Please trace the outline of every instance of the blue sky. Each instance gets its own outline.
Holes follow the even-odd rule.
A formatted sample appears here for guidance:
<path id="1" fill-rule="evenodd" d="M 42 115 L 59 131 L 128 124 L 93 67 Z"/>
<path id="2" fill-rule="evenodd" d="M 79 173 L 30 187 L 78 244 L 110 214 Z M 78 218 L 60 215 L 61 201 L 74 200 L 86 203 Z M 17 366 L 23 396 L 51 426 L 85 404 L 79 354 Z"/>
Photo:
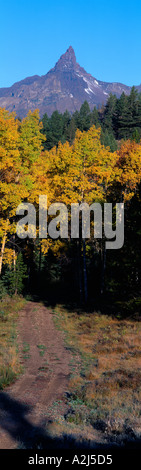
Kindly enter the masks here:
<path id="1" fill-rule="evenodd" d="M 85 1 L 81 0 L 57 0 L 21 0 L 16 1 L 6 0 L 1 2 L 0 13 L 0 87 L 9 86 L 25 77 L 37 74 L 42 75 L 48 72 L 53 67 L 60 56 L 71 44 L 75 51 L 77 61 L 82 66 L 97 79 L 105 81 L 115 81 L 124 83 L 128 85 L 136 85 L 141 83 L 141 2 L 138 0 L 131 1 L 123 0 L 89 0 Z"/>

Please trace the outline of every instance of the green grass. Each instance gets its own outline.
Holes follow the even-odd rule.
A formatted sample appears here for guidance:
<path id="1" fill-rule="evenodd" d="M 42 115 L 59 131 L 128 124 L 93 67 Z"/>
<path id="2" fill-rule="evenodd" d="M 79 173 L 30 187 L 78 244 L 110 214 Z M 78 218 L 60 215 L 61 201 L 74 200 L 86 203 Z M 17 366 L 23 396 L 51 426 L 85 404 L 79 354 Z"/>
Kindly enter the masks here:
<path id="1" fill-rule="evenodd" d="M 24 359 L 28 359 L 31 357 L 29 356 L 31 355 L 27 354 L 30 350 L 30 345 L 26 342 L 24 342 L 23 345 L 22 354 L 23 352 Z"/>
<path id="2" fill-rule="evenodd" d="M 23 345 L 23 352 L 25 352 L 29 351 L 30 347 L 30 345 L 28 343 L 24 342 Z"/>
<path id="3" fill-rule="evenodd" d="M 47 346 L 40 344 L 42 345 L 37 345 L 37 348 L 38 346 L 40 356 L 43 357 L 47 348 L 45 347 Z"/>
<path id="4" fill-rule="evenodd" d="M 19 355 L 17 341 L 17 334 L 16 327 L 17 323 L 18 313 L 23 307 L 25 303 L 24 299 L 17 296 L 12 298 L 8 296 L 4 297 L 6 298 L 0 300 L 0 388 L 1 390 L 12 383 L 15 379 L 21 372 L 21 367 L 19 359 Z"/>
<path id="5" fill-rule="evenodd" d="M 3 390 L 3 388 L 9 385 L 15 380 L 16 376 L 16 374 L 10 365 L 4 365 L 4 366 L 0 368 L 0 390 Z"/>

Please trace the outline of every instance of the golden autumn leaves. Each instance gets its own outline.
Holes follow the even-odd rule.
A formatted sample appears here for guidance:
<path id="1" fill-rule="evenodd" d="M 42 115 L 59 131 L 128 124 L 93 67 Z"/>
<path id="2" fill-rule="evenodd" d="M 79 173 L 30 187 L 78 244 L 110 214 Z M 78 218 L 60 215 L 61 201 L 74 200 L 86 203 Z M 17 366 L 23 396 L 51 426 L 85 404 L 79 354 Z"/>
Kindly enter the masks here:
<path id="1" fill-rule="evenodd" d="M 21 122 L 17 119 L 13 113 L 10 113 L 4 109 L 0 109 L 0 240 L 1 244 L 0 267 L 1 272 L 3 262 L 8 264 L 12 263 L 13 255 L 12 245 L 10 248 L 10 240 L 16 229 L 15 219 L 17 206 L 24 201 L 37 205 L 39 199 L 39 195 L 47 195 L 49 205 L 54 202 L 62 202 L 68 206 L 72 203 L 78 203 L 85 202 L 89 204 L 96 202 L 122 202 L 130 201 L 136 191 L 141 178 L 141 145 L 134 142 L 128 141 L 122 143 L 118 151 L 113 153 L 107 148 L 101 145 L 100 138 L 101 129 L 96 129 L 94 125 L 86 132 L 77 131 L 73 144 L 71 146 L 67 141 L 63 144 L 59 142 L 58 148 L 54 147 L 49 151 L 43 151 L 42 144 L 44 137 L 42 133 L 42 124 L 39 119 L 39 114 L 37 110 L 32 113 L 30 111 L 26 118 Z M 41 245 L 45 254 L 50 244 L 50 240 L 42 240 Z"/>

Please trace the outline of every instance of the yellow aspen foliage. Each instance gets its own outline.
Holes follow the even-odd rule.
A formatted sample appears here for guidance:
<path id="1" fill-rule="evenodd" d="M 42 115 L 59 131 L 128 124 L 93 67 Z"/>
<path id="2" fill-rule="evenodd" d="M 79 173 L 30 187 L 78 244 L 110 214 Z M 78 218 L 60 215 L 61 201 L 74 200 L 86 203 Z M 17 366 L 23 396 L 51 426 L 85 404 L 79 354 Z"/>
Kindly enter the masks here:
<path id="1" fill-rule="evenodd" d="M 93 126 L 87 132 L 76 131 L 75 139 L 73 145 L 71 145 L 67 142 L 64 144 L 59 143 L 58 148 L 55 147 L 48 152 L 46 152 L 46 157 L 48 161 L 48 177 L 50 181 L 50 185 L 54 190 L 55 201 L 61 201 L 67 204 L 84 201 L 90 203 L 106 199 L 106 195 L 107 187 L 111 185 L 115 175 L 115 165 L 117 158 L 117 154 L 111 152 L 100 143 L 100 130 Z"/>
<path id="2" fill-rule="evenodd" d="M 141 179 L 141 143 L 137 143 L 134 141 L 126 140 L 128 141 L 123 142 L 120 148 L 117 153 L 117 167 L 118 169 L 117 180 L 121 187 L 122 194 L 124 202 L 131 200 L 131 199 L 134 195 L 136 191 L 137 185 L 140 183 Z"/>
<path id="3" fill-rule="evenodd" d="M 14 256 L 14 252 L 13 249 L 9 248 L 5 248 L 4 254 L 3 257 L 3 264 L 5 264 L 9 266 L 10 267 L 12 266 L 14 261 L 16 261 L 17 257 L 17 255 Z"/>
<path id="4" fill-rule="evenodd" d="M 21 167 L 20 162 L 20 156 L 18 147 L 19 145 L 18 122 L 15 119 L 15 113 L 10 113 L 4 109 L 0 109 L 0 217 L 1 221 L 0 226 L 1 248 L 0 257 L 0 272 L 1 274 L 3 256 L 4 254 L 8 231 L 9 233 L 13 233 L 13 222 L 12 218 L 15 214 L 17 205 L 18 205 L 24 192 L 20 190 L 19 183 L 19 176 Z"/>

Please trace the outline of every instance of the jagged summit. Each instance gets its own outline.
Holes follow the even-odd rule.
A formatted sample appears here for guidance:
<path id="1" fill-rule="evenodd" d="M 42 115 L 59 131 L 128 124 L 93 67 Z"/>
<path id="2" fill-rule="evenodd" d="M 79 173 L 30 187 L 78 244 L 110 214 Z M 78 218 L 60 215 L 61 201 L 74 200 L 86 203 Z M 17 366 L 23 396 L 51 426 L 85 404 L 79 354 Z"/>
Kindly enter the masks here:
<path id="1" fill-rule="evenodd" d="M 75 53 L 73 48 L 71 45 L 57 62 L 55 66 L 46 75 L 40 76 L 36 75 L 33 77 L 29 77 L 15 84 L 8 88 L 0 88 L 0 107 L 4 107 L 11 112 L 11 111 L 15 111 L 20 118 L 25 117 L 30 109 L 32 111 L 38 108 L 40 113 L 40 118 L 45 112 L 49 116 L 56 110 L 62 113 L 66 111 L 66 109 L 71 113 L 79 109 L 86 99 L 89 104 L 91 110 L 96 106 L 105 104 L 108 98 L 110 93 L 116 94 L 118 98 L 123 92 L 128 95 L 130 95 L 131 87 L 118 83 L 108 83 L 98 80 L 84 70 L 76 61 Z M 135 88 L 141 91 L 141 85 Z"/>
<path id="2" fill-rule="evenodd" d="M 70 46 L 63 55 L 61 55 L 60 59 L 58 61 L 55 66 L 56 69 L 61 69 L 70 68 L 70 69 L 75 67 L 76 65 L 76 58 L 74 50 L 72 47 L 73 46 Z"/>
<path id="3" fill-rule="evenodd" d="M 69 47 L 63 55 L 62 53 L 62 57 L 61 55 L 60 60 L 64 59 L 64 60 L 68 61 L 72 62 L 71 61 L 76 63 L 76 58 L 74 50 L 72 46 L 69 46 Z"/>

